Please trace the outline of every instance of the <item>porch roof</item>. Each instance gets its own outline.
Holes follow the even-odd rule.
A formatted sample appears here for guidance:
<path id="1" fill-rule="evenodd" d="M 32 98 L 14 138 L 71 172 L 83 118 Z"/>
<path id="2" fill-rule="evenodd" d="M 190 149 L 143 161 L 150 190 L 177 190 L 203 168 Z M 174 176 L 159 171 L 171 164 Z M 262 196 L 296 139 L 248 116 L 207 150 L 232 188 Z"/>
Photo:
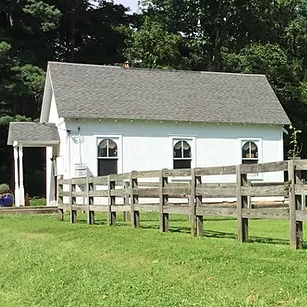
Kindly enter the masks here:
<path id="1" fill-rule="evenodd" d="M 22 122 L 21 122 L 11 122 L 9 128 L 8 138 L 7 145 L 14 145 L 16 141 L 17 143 L 23 146 L 36 146 L 41 147 L 50 146 L 54 145 L 59 144 L 60 140 L 57 128 L 55 124 L 49 123 Z"/>

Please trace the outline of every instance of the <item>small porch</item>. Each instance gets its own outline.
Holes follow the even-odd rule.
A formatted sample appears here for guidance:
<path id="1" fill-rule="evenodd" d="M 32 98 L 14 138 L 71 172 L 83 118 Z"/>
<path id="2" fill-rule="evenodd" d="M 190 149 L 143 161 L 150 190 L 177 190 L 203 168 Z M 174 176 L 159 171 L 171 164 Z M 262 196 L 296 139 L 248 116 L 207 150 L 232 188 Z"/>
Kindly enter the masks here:
<path id="1" fill-rule="evenodd" d="M 24 171 L 23 158 L 23 151 L 25 147 L 45 147 L 47 151 L 51 151 L 51 163 L 46 164 L 47 179 L 46 186 L 50 188 L 53 191 L 47 191 L 51 198 L 48 202 L 56 202 L 57 197 L 56 192 L 57 171 L 56 158 L 58 155 L 60 139 L 59 137 L 58 130 L 55 124 L 46 123 L 24 122 L 12 122 L 9 127 L 8 140 L 7 144 L 13 146 L 14 154 L 14 186 L 15 206 L 20 207 L 25 205 Z"/>

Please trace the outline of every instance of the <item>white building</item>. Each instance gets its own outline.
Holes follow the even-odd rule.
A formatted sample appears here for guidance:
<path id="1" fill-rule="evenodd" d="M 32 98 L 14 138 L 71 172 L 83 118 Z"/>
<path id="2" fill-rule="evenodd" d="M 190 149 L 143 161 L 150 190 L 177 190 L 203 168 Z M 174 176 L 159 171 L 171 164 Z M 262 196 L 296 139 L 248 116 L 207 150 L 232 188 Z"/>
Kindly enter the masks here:
<path id="1" fill-rule="evenodd" d="M 151 70 L 105 66 L 49 62 L 48 66 L 41 114 L 40 123 L 10 123 L 8 143 L 15 148 L 15 185 L 17 203 L 23 205 L 22 148 L 28 146 L 47 146 L 47 199 L 49 204 L 55 203 L 56 195 L 55 188 L 56 176 L 61 175 L 67 178 L 83 175 L 93 176 L 126 172 L 134 170 L 149 170 L 165 168 L 187 168 L 194 167 L 232 165 L 244 163 L 263 163 L 283 160 L 283 125 L 289 125 L 290 121 L 264 75 L 255 75 L 203 72 Z M 279 181 L 282 174 L 254 175 L 253 180 Z"/>

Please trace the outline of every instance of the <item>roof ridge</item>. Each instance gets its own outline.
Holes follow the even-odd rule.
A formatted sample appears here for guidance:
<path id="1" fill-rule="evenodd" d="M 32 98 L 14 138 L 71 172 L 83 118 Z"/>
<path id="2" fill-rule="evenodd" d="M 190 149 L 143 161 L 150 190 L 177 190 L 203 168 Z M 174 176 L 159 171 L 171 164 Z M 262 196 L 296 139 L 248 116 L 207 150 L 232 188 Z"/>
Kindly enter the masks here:
<path id="1" fill-rule="evenodd" d="M 199 71 L 174 69 L 152 68 L 130 67 L 129 66 L 129 70 L 154 71 L 152 72 L 166 72 L 171 73 L 169 72 L 178 73 L 186 73 L 201 74 L 205 74 L 226 75 L 232 75 L 243 76 L 254 77 L 258 77 L 260 76 L 265 77 L 265 75 L 263 74 L 241 73 L 230 72 L 214 71 L 202 71 L 204 70 Z M 54 64 L 67 65 L 80 66 L 93 67 L 108 68 L 113 69 L 111 68 L 120 69 L 124 69 L 123 67 L 114 65 L 95 64 L 77 63 L 62 62 L 52 61 L 48 61 L 48 64 Z"/>
<path id="2" fill-rule="evenodd" d="M 48 65 L 51 64 L 69 65 L 76 66 L 85 66 L 90 67 L 88 66 L 96 67 L 113 68 L 121 68 L 120 66 L 110 65 L 98 64 L 94 64 L 78 63 L 62 62 L 52 61 L 48 61 Z"/>

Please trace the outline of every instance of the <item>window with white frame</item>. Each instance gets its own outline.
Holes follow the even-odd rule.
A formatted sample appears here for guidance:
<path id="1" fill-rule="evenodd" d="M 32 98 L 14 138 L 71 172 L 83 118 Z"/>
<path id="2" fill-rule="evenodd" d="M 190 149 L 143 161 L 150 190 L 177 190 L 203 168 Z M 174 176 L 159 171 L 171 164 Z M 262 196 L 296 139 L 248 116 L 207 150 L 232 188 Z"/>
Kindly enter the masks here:
<path id="1" fill-rule="evenodd" d="M 174 140 L 173 149 L 173 168 L 176 169 L 191 168 L 191 162 L 192 160 L 191 147 L 187 140 Z"/>
<path id="2" fill-rule="evenodd" d="M 259 161 L 259 151 L 258 146 L 256 141 L 242 141 L 242 164 L 257 164 Z"/>
<path id="3" fill-rule="evenodd" d="M 118 147 L 115 141 L 111 139 L 107 138 L 102 140 L 101 140 L 98 145 L 98 156 L 97 154 L 98 160 L 98 176 L 102 176 L 112 174 L 117 174 L 118 170 Z"/>

